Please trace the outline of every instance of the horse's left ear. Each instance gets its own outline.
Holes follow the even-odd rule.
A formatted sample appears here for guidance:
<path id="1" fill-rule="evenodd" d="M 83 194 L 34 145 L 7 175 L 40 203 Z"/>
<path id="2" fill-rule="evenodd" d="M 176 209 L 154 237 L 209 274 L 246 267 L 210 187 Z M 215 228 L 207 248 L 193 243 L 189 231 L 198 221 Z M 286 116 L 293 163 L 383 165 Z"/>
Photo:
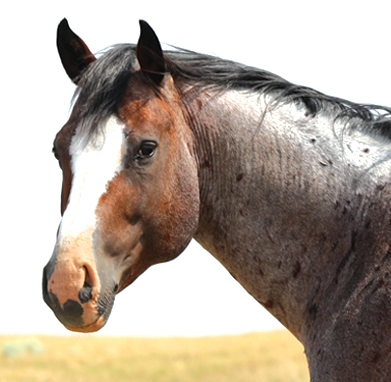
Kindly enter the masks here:
<path id="1" fill-rule="evenodd" d="M 58 27 L 57 34 L 57 47 L 64 69 L 72 81 L 77 84 L 83 71 L 96 59 L 82 39 L 75 34 L 70 28 L 66 19 L 63 19 Z"/>
<path id="2" fill-rule="evenodd" d="M 161 46 L 158 37 L 148 23 L 143 20 L 140 20 L 140 27 L 141 31 L 136 51 L 138 60 L 142 71 L 146 76 L 146 77 L 151 79 L 156 85 L 159 85 L 163 79 L 166 72 L 166 65 Z"/>

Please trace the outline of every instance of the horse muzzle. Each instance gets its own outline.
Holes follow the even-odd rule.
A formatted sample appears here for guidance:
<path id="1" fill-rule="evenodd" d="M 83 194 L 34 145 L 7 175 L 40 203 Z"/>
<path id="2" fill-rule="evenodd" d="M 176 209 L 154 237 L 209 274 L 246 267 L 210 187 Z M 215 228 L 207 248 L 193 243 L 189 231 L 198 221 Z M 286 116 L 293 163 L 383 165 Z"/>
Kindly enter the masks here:
<path id="1" fill-rule="evenodd" d="M 112 288 L 105 293 L 102 289 L 99 277 L 94 265 L 88 262 L 82 260 L 82 256 L 73 254 L 71 257 L 69 253 L 58 256 L 54 255 L 44 269 L 43 276 L 43 296 L 44 300 L 51 309 L 62 324 L 69 330 L 79 332 L 93 332 L 102 328 L 105 324 L 112 308 L 116 287 Z"/>

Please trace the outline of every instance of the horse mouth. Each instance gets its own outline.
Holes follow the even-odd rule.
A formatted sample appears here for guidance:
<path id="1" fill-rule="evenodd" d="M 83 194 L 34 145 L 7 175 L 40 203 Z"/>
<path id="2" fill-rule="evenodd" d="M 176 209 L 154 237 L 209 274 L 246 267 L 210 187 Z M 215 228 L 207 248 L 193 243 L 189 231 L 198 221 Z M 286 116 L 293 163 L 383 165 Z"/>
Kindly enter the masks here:
<path id="1" fill-rule="evenodd" d="M 66 329 L 74 332 L 87 333 L 95 332 L 101 329 L 107 322 L 113 307 L 115 298 L 115 290 L 119 287 L 111 288 L 105 288 L 105 291 L 93 291 L 87 295 L 79 293 L 75 299 L 70 298 L 62 303 L 59 299 L 56 293 L 48 292 L 48 283 L 46 275 L 44 273 L 43 282 L 43 296 L 46 303 Z M 82 287 L 81 291 L 85 291 Z M 114 288 L 114 294 L 112 290 Z"/>
<path id="2" fill-rule="evenodd" d="M 66 329 L 67 329 L 74 332 L 89 333 L 95 332 L 98 331 L 105 325 L 106 321 L 105 321 L 104 317 L 100 316 L 92 323 L 87 325 L 79 326 L 72 326 L 64 325 Z"/>

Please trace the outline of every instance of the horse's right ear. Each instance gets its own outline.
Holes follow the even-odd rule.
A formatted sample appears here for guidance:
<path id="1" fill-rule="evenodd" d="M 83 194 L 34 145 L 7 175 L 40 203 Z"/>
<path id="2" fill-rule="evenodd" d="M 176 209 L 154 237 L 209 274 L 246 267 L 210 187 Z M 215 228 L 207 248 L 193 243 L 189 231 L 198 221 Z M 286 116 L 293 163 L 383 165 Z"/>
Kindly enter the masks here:
<path id="1" fill-rule="evenodd" d="M 66 19 L 63 19 L 58 27 L 57 34 L 57 47 L 64 69 L 72 81 L 77 84 L 83 71 L 96 59 L 82 39 L 77 36 L 70 28 Z"/>

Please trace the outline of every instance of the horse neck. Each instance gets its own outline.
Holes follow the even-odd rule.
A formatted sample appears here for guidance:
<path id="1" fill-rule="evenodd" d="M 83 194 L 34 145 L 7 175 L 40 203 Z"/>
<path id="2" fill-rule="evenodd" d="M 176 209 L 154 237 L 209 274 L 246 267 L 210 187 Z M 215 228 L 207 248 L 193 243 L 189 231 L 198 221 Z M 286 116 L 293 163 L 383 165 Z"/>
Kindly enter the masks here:
<path id="1" fill-rule="evenodd" d="M 199 227 L 195 238 L 224 265 L 249 293 L 263 305 L 299 338 L 308 313 L 309 304 L 320 296 L 337 271 L 344 257 L 357 242 L 357 233 L 362 225 L 372 219 L 383 220 L 379 216 L 379 206 L 385 222 L 390 208 L 384 211 L 384 198 L 391 199 L 387 185 L 389 177 L 381 165 L 373 166 L 383 155 L 381 142 L 369 136 L 363 141 L 364 134 L 358 131 L 349 133 L 322 113 L 315 117 L 306 114 L 304 109 L 294 105 L 281 105 L 269 108 L 267 97 L 232 91 L 213 96 L 203 93 L 190 106 L 193 130 L 199 167 L 201 209 Z M 374 251 L 380 244 L 371 240 L 371 248 L 364 244 L 365 251 Z M 391 242 L 388 233 L 383 241 Z M 372 155 L 365 155 L 368 149 Z"/>

